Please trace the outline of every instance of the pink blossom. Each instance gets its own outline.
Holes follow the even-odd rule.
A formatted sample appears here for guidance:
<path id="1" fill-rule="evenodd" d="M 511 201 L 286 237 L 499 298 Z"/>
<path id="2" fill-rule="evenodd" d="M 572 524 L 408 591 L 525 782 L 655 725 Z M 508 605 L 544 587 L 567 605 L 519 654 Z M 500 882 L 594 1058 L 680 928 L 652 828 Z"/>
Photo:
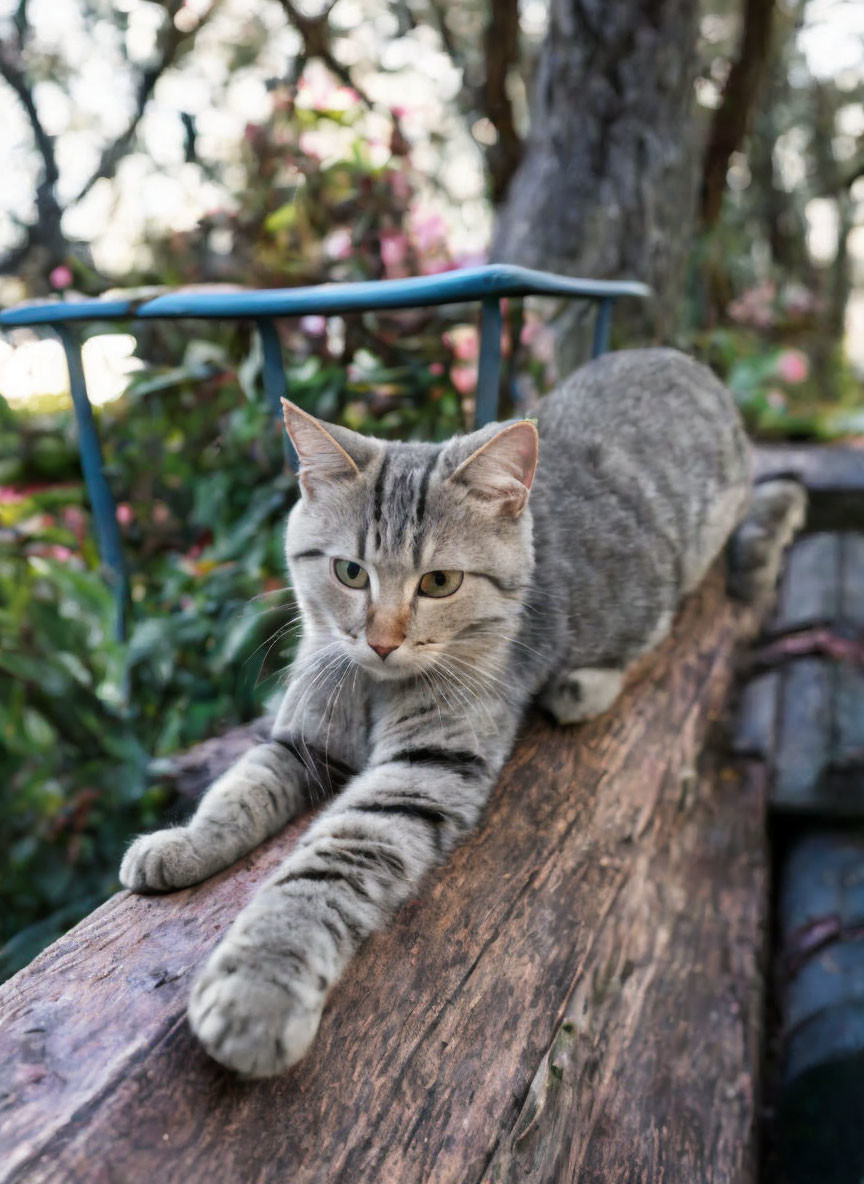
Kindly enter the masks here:
<path id="1" fill-rule="evenodd" d="M 60 562 L 67 562 L 74 556 L 74 552 L 69 548 L 63 545 L 57 544 L 50 544 L 44 548 L 43 554 Z"/>
<path id="2" fill-rule="evenodd" d="M 398 202 L 405 202 L 410 198 L 412 190 L 411 182 L 404 172 L 394 169 L 390 169 L 386 175 L 386 179 L 394 196 Z"/>
<path id="3" fill-rule="evenodd" d="M 26 496 L 24 492 L 11 486 L 0 486 L 0 504 L 7 505 L 18 504 L 25 500 Z"/>
<path id="4" fill-rule="evenodd" d="M 324 249 L 329 258 L 336 260 L 342 260 L 351 256 L 353 249 L 351 233 L 347 228 L 339 228 L 331 233 L 325 240 Z"/>
<path id="5" fill-rule="evenodd" d="M 87 522 L 87 518 L 81 507 L 73 505 L 64 507 L 62 513 L 62 517 L 64 525 L 75 534 L 79 544 L 83 544 L 86 534 Z"/>
<path id="6" fill-rule="evenodd" d="M 427 253 L 442 245 L 446 241 L 447 225 L 442 215 L 435 213 L 414 212 L 411 225 L 413 237 L 418 250 L 422 253 Z"/>
<path id="7" fill-rule="evenodd" d="M 775 284 L 768 280 L 746 291 L 728 306 L 728 312 L 731 318 L 740 324 L 749 324 L 758 328 L 770 327 L 776 319 L 774 305 L 777 293 Z"/>
<path id="8" fill-rule="evenodd" d="M 454 263 L 457 268 L 471 268 L 484 265 L 487 261 L 487 256 L 485 251 L 479 250 L 473 251 L 463 251 L 454 254 L 453 259 Z M 501 305 L 505 305 L 504 300 Z"/>
<path id="9" fill-rule="evenodd" d="M 300 327 L 303 332 L 311 336 L 322 336 L 326 331 L 327 322 L 325 317 L 321 315 L 307 315 L 300 318 Z"/>
<path id="10" fill-rule="evenodd" d="M 422 260 L 420 269 L 423 275 L 432 275 L 454 270 L 454 264 L 448 259 L 441 256 L 436 258 L 427 258 Z"/>
<path id="11" fill-rule="evenodd" d="M 405 262 L 408 245 L 407 237 L 404 233 L 396 231 L 382 231 L 380 236 L 381 258 L 386 268 L 398 267 Z"/>
<path id="12" fill-rule="evenodd" d="M 444 365 L 440 362 L 434 362 L 430 364 L 429 369 L 430 373 L 436 376 L 441 376 L 444 372 Z"/>
<path id="13" fill-rule="evenodd" d="M 64 289 L 71 286 L 74 278 L 72 272 L 68 266 L 61 264 L 54 268 L 49 275 L 49 281 L 52 287 L 58 290 Z"/>
<path id="14" fill-rule="evenodd" d="M 458 392 L 463 395 L 467 395 L 475 391 L 477 383 L 478 372 L 476 366 L 460 364 L 451 370 L 451 381 Z"/>
<path id="15" fill-rule="evenodd" d="M 446 334 L 444 340 L 446 345 L 452 350 L 454 357 L 460 361 L 469 361 L 477 359 L 479 346 L 479 335 L 475 326 L 467 325 L 455 327 Z"/>
<path id="16" fill-rule="evenodd" d="M 119 524 L 124 527 L 128 527 L 134 520 L 134 513 L 131 506 L 128 502 L 120 502 L 116 508 L 116 518 Z"/>
<path id="17" fill-rule="evenodd" d="M 797 384 L 806 380 L 810 373 L 809 359 L 802 351 L 795 349 L 786 349 L 780 354 L 774 371 L 780 379 L 791 384 Z"/>

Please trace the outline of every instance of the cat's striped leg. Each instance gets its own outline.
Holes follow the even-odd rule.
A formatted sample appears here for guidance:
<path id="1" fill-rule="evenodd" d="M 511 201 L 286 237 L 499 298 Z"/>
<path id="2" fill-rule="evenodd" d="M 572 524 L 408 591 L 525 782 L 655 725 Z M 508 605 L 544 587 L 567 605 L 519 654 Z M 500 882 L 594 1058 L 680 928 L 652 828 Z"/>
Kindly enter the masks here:
<path id="1" fill-rule="evenodd" d="M 312 796 L 320 800 L 334 775 L 343 772 L 340 783 L 350 771 L 319 753 L 314 746 L 284 738 L 260 744 L 249 750 L 207 790 L 189 823 L 138 837 L 128 849 L 121 864 L 120 879 L 124 886 L 136 892 L 165 892 L 195 884 L 226 867 L 253 849 L 309 805 Z"/>
<path id="2" fill-rule="evenodd" d="M 472 751 L 418 747 L 398 754 L 358 775 L 315 823 L 293 853 L 241 913 L 207 963 L 192 992 L 189 1008 L 190 1024 L 208 1052 L 220 1063 L 246 1076 L 259 1077 L 281 1073 L 305 1054 L 315 1036 L 327 995 L 364 939 L 383 925 L 396 909 L 415 894 L 419 883 L 475 825 L 500 768 Z"/>

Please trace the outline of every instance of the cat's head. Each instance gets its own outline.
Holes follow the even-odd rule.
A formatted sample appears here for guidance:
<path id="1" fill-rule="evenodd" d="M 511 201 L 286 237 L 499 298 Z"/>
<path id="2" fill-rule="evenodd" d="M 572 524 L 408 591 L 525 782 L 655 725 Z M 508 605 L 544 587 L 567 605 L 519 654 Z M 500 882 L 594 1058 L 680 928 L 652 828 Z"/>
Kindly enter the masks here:
<path id="1" fill-rule="evenodd" d="M 323 423 L 283 399 L 286 426 L 300 459 L 301 497 L 289 516 L 286 539 L 289 568 L 308 636 L 318 645 L 329 644 L 380 679 L 398 679 L 435 671 L 470 682 L 472 665 L 498 649 L 514 635 L 534 563 L 528 496 L 537 463 L 537 429 L 528 421 L 492 426 L 439 445 L 384 442 Z"/>

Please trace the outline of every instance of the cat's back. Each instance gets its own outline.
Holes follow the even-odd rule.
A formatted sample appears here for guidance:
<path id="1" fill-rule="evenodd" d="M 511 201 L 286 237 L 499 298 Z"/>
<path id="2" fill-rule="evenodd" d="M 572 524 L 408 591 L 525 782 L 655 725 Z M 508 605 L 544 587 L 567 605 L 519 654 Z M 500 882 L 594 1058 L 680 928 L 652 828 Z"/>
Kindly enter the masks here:
<path id="1" fill-rule="evenodd" d="M 571 627 L 585 644 L 591 638 L 592 657 L 638 649 L 639 643 L 698 581 L 744 512 L 749 490 L 749 445 L 731 395 L 710 370 L 677 350 L 659 348 L 612 352 L 577 370 L 541 402 L 537 419 L 541 454 L 531 501 L 535 522 L 536 578 L 552 587 L 568 589 L 572 606 Z"/>
<path id="2" fill-rule="evenodd" d="M 541 439 L 553 445 L 549 458 L 554 465 L 558 443 L 599 443 L 642 452 L 644 443 L 663 444 L 660 460 L 671 452 L 682 454 L 688 447 L 702 453 L 710 443 L 710 452 L 715 455 L 718 442 L 726 446 L 730 465 L 747 464 L 747 441 L 731 394 L 706 366 L 676 350 L 667 348 L 648 348 L 610 352 L 574 371 L 554 392 L 542 400 L 537 420 Z"/>

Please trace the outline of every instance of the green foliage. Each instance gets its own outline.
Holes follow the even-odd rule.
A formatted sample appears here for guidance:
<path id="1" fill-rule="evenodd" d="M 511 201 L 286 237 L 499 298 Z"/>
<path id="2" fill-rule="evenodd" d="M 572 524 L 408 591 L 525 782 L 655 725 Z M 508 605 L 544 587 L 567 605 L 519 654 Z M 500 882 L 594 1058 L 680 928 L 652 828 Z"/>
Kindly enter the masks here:
<path id="1" fill-rule="evenodd" d="M 43 398 L 14 413 L 0 400 L 0 727 L 0 810 L 4 816 L 0 852 L 4 867 L 0 976 L 10 973 L 117 887 L 116 872 L 124 846 L 135 831 L 160 824 L 178 806 L 157 775 L 169 754 L 263 712 L 291 655 L 296 607 L 284 585 L 281 526 L 296 494 L 296 479 L 285 468 L 282 431 L 262 395 L 258 339 L 243 325 L 206 325 L 190 341 L 187 325 L 138 325 L 138 355 L 147 361 L 122 398 L 97 410 L 107 474 L 117 499 L 132 598 L 129 637 L 122 644 L 113 639 L 114 603 L 99 566 L 87 500 L 81 485 L 72 412 L 64 403 Z M 433 310 L 359 318 L 327 328 L 320 318 L 280 325 L 291 397 L 316 414 L 381 436 L 441 439 L 464 425 L 462 390 L 473 390 L 477 337 L 473 315 Z M 408 226 L 413 192 L 409 164 L 399 156 L 389 170 L 370 165 L 358 141 L 346 144 L 344 157 L 319 169 L 308 150 L 294 167 L 309 170 L 309 198 L 287 203 L 276 184 L 249 193 L 233 224 L 251 248 L 250 282 L 289 276 L 303 281 L 383 275 L 399 252 L 412 270 L 440 265 L 441 242 L 434 234 L 418 240 Z M 271 166 L 276 138 L 284 165 L 286 134 L 342 115 L 306 112 L 297 125 L 287 117 L 249 140 L 265 175 Z M 195 235 L 176 247 L 164 270 L 173 280 L 195 275 Z M 320 245 L 336 226 L 345 231 L 335 258 Z"/>

